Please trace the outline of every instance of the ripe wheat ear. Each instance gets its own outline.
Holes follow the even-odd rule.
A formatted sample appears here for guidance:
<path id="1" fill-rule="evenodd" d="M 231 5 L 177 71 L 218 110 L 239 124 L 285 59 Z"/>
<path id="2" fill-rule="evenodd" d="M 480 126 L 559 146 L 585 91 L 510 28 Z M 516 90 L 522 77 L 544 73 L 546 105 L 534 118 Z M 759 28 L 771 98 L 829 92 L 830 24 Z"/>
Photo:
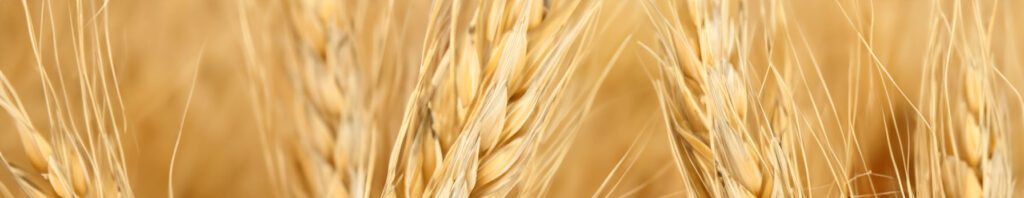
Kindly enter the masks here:
<path id="1" fill-rule="evenodd" d="M 659 74 L 653 79 L 670 133 L 677 166 L 684 177 L 687 196 L 692 197 L 801 197 L 799 175 L 790 163 L 796 156 L 783 150 L 780 138 L 791 130 L 792 121 L 789 113 L 793 100 L 775 92 L 787 90 L 782 75 L 775 73 L 774 77 L 779 83 L 764 96 L 765 126 L 752 129 L 747 124 L 750 98 L 745 80 L 750 44 L 742 36 L 747 29 L 745 14 L 740 5 L 741 1 L 729 0 L 692 0 L 687 6 L 691 24 L 684 24 L 683 17 L 686 12 L 679 10 L 677 5 L 657 6 L 653 2 L 645 1 L 648 14 L 655 26 L 659 40 L 650 51 L 659 57 Z M 754 134 L 767 140 L 759 142 L 752 138 Z M 694 34 L 688 34 L 686 27 L 695 27 Z"/>
<path id="2" fill-rule="evenodd" d="M 591 22 L 598 4 L 594 1 L 568 2 L 547 5 L 545 1 L 461 1 L 444 0 L 434 2 L 419 79 L 407 109 L 402 128 L 392 152 L 384 195 L 388 197 L 415 197 L 428 196 L 451 197 L 478 197 L 522 195 L 541 195 L 555 167 L 540 165 L 561 161 L 566 144 L 553 148 L 544 147 L 540 143 L 555 140 L 563 140 L 575 129 L 581 115 L 566 99 L 578 96 L 565 93 L 565 89 L 582 57 L 580 40 L 592 31 Z"/>

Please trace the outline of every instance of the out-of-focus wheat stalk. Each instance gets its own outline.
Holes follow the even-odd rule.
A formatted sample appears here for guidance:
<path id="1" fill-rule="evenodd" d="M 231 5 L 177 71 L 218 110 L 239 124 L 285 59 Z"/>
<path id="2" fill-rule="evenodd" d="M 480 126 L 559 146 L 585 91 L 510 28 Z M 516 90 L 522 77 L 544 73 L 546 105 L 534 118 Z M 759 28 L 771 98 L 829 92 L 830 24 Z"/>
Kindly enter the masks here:
<path id="1" fill-rule="evenodd" d="M 321 0 L 316 1 L 288 1 L 290 20 L 297 43 L 295 47 L 300 64 L 289 68 L 293 82 L 301 91 L 299 97 L 304 109 L 299 118 L 298 142 L 292 145 L 297 147 L 293 153 L 302 179 L 298 181 L 285 181 L 291 186 L 295 186 L 294 196 L 331 197 L 370 197 L 378 140 L 389 121 L 385 111 L 387 106 L 396 101 L 403 87 L 403 73 L 413 69 L 383 60 L 401 54 L 395 50 L 395 37 L 390 34 L 393 1 L 387 1 L 382 13 L 374 12 L 373 1 L 349 1 Z"/>
<path id="2" fill-rule="evenodd" d="M 929 65 L 921 101 L 930 110 L 931 116 L 921 122 L 944 123 L 937 129 L 919 128 L 914 139 L 916 160 L 915 175 L 916 196 L 924 197 L 1010 197 L 1013 193 L 1009 164 L 1006 155 L 1007 134 L 1005 126 L 1006 105 L 997 100 L 999 86 L 994 83 L 998 72 L 991 55 L 991 30 L 982 20 L 993 20 L 996 13 L 984 18 L 979 11 L 977 2 L 965 3 L 957 0 L 952 8 L 952 13 L 947 13 L 937 4 L 931 8 L 941 15 L 934 16 L 937 26 L 933 26 L 934 35 L 930 44 L 928 57 L 935 66 Z M 961 92 L 952 91 L 959 87 Z M 963 9 L 974 9 L 967 12 Z"/>

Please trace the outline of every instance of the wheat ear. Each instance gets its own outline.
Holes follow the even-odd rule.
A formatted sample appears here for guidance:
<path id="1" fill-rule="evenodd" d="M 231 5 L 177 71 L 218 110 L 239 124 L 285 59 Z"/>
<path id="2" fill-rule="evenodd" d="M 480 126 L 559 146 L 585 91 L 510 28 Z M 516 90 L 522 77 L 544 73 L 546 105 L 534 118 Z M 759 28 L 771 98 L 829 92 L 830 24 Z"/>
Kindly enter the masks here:
<path id="1" fill-rule="evenodd" d="M 690 197 L 746 197 L 783 196 L 783 192 L 774 192 L 782 181 L 773 179 L 773 174 L 775 169 L 761 159 L 766 148 L 755 143 L 750 136 L 746 124 L 747 103 L 748 97 L 743 78 L 744 61 L 735 61 L 737 48 L 743 53 L 745 44 L 737 42 L 740 37 L 738 20 L 744 20 L 737 0 L 695 0 L 687 2 L 692 24 L 684 25 L 680 18 L 682 14 L 675 5 L 666 6 L 669 10 L 663 12 L 652 3 L 646 4 L 660 36 L 658 51 L 662 52 L 660 62 L 660 74 L 656 79 L 655 85 L 663 108 L 676 155 L 676 160 L 681 172 L 688 181 L 684 182 Z M 789 160 L 770 145 L 769 150 L 777 151 L 768 156 L 770 161 L 784 162 Z M 773 111 L 773 119 L 786 119 L 783 111 Z M 684 30 L 691 25 L 696 28 L 694 36 L 688 36 Z"/>
<path id="2" fill-rule="evenodd" d="M 945 32 L 933 26 L 933 30 L 942 36 L 933 36 L 933 41 L 946 50 L 929 49 L 929 57 L 942 64 L 942 82 L 950 82 L 949 65 L 959 63 L 961 73 L 958 83 L 938 85 L 935 75 L 930 76 L 930 82 L 925 89 L 929 91 L 922 99 L 926 101 L 933 112 L 929 122 L 948 121 L 942 128 L 932 129 L 920 129 L 915 141 L 919 146 L 915 147 L 915 158 L 918 162 L 915 168 L 915 194 L 921 197 L 1010 197 L 1013 193 L 1011 174 L 1007 157 L 1006 127 L 1004 123 L 1005 105 L 996 101 L 997 95 L 997 87 L 992 81 L 996 73 L 990 50 L 991 46 L 990 29 L 979 23 L 971 24 L 963 20 L 973 16 L 964 15 L 959 1 L 952 14 L 954 27 Z M 960 97 L 950 97 L 950 87 L 961 87 Z M 936 5 L 932 9 L 942 10 Z"/>
<path id="3" fill-rule="evenodd" d="M 952 197 L 1007 197 L 1012 196 L 1009 166 L 1006 156 L 1003 128 L 999 125 L 995 106 L 992 95 L 990 78 L 987 71 L 992 70 L 983 65 L 970 65 L 965 68 L 963 79 L 963 99 L 965 108 L 960 108 L 954 117 L 962 120 L 958 129 L 953 129 L 953 155 L 948 155 L 941 159 L 942 186 L 946 195 Z"/>
<path id="4" fill-rule="evenodd" d="M 389 162 L 388 177 L 384 191 L 386 197 L 500 197 L 528 193 L 522 178 L 544 178 L 530 174 L 548 174 L 549 171 L 526 170 L 527 164 L 534 156 L 546 156 L 537 152 L 539 144 L 558 130 L 554 125 L 561 124 L 556 113 L 562 107 L 554 103 L 578 64 L 574 43 L 595 11 L 592 2 L 568 3 L 546 12 L 544 1 L 477 1 L 443 0 L 434 2 L 421 69 L 420 77 L 406 110 L 406 116 Z"/>
<path id="5" fill-rule="evenodd" d="M 301 92 L 299 97 L 304 110 L 298 121 L 306 125 L 299 128 L 299 142 L 295 155 L 304 182 L 289 182 L 298 186 L 298 196 L 327 197 L 371 197 L 377 144 L 378 139 L 390 124 L 386 111 L 390 101 L 398 101 L 400 91 L 406 89 L 401 81 L 403 73 L 410 69 L 399 63 L 383 61 L 391 56 L 404 54 L 388 50 L 400 49 L 390 36 L 391 21 L 393 2 L 379 2 L 385 5 L 378 7 L 374 1 L 356 0 L 324 0 L 302 1 L 289 1 L 292 28 L 297 40 L 296 56 L 301 64 L 289 68 L 292 74 L 293 83 Z M 375 12 L 382 7 L 383 11 Z"/>

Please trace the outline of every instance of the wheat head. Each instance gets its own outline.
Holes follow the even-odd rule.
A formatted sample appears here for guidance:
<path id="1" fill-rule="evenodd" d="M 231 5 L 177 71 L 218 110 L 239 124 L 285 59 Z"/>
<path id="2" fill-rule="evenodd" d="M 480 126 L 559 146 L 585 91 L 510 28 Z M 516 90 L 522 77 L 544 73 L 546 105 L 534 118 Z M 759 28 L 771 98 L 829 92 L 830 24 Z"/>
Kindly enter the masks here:
<path id="1" fill-rule="evenodd" d="M 391 104 L 401 100 L 406 85 L 404 76 L 411 68 L 401 61 L 386 61 L 404 53 L 391 30 L 397 23 L 392 21 L 394 2 L 328 0 L 297 0 L 287 2 L 292 30 L 296 45 L 294 52 L 299 64 L 288 67 L 293 84 L 300 92 L 299 96 L 303 111 L 299 114 L 298 139 L 294 154 L 303 181 L 284 181 L 300 190 L 292 191 L 294 196 L 331 197 L 370 197 L 372 191 L 377 148 L 379 137 L 388 137 L 384 132 L 391 123 L 388 111 Z"/>
<path id="2" fill-rule="evenodd" d="M 971 24 L 962 20 L 972 17 L 961 12 L 963 8 L 958 3 L 951 14 L 956 25 L 944 31 L 938 29 L 934 30 L 940 34 L 932 39 L 935 45 L 943 48 L 929 49 L 930 59 L 941 60 L 934 63 L 943 65 L 931 69 L 929 79 L 922 97 L 922 103 L 932 111 L 930 118 L 919 122 L 946 123 L 938 128 L 919 128 L 914 139 L 917 164 L 914 169 L 916 178 L 914 182 L 917 197 L 1009 197 L 1013 195 L 1010 165 L 1007 159 L 1007 136 L 1005 123 L 1006 105 L 996 100 L 998 87 L 994 82 L 996 66 L 991 58 L 991 44 L 988 36 L 991 29 L 986 28 L 981 24 Z M 956 65 L 960 75 L 950 74 L 949 70 Z M 960 92 L 952 91 L 950 87 L 960 87 Z M 950 81 L 959 83 L 945 83 Z"/>
<path id="3" fill-rule="evenodd" d="M 537 167 L 530 159 L 554 156 L 539 149 L 541 143 L 562 132 L 557 126 L 564 120 L 557 112 L 565 106 L 556 104 L 577 65 L 579 56 L 577 41 L 595 12 L 594 3 L 590 1 L 551 3 L 544 1 L 472 1 L 447 0 L 434 2 L 419 79 L 407 107 L 405 120 L 391 155 L 384 193 L 386 197 L 500 197 L 521 194 L 537 194 L 538 188 L 523 180 L 547 178 L 549 167 Z"/>
<path id="4" fill-rule="evenodd" d="M 696 0 L 687 2 L 690 23 L 684 23 L 681 18 L 685 15 L 674 5 L 659 7 L 651 3 L 646 4 L 660 39 L 654 53 L 659 55 L 659 75 L 655 77 L 655 85 L 672 138 L 677 165 L 686 180 L 685 185 L 690 197 L 801 197 L 799 175 L 790 163 L 794 158 L 793 151 L 782 147 L 782 137 L 791 133 L 793 122 L 789 112 L 792 107 L 792 98 L 783 96 L 788 90 L 785 85 L 785 78 L 776 71 L 774 78 L 778 83 L 763 98 L 765 125 L 752 131 L 767 139 L 759 144 L 751 135 L 751 129 L 747 127 L 748 98 L 755 98 L 749 96 L 743 72 L 747 66 L 750 44 L 741 38 L 747 27 L 742 24 L 746 18 L 741 7 L 742 1 L 712 1 Z M 695 28 L 694 33 L 686 32 L 688 26 Z"/>

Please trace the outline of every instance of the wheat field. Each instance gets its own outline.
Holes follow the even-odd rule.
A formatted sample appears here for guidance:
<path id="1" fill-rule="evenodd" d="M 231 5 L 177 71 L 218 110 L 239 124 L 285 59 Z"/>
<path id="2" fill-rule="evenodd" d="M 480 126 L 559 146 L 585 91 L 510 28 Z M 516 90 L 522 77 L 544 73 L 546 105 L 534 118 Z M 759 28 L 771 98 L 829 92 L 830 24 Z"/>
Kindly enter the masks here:
<path id="1" fill-rule="evenodd" d="M 1024 157 L 1024 96 L 1024 31 L 1024 1 L 1008 0 L 401 0 L 0 0 L 0 161 L 0 197 L 774 197 L 1023 197 Z"/>

